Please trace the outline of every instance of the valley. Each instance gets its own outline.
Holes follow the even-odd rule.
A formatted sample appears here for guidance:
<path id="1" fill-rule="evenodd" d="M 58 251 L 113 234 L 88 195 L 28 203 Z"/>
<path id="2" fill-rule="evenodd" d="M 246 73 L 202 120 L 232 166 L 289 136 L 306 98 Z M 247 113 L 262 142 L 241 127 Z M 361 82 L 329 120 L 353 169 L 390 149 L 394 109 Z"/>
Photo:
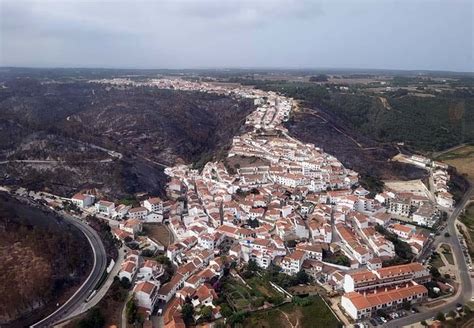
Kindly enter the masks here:
<path id="1" fill-rule="evenodd" d="M 4 79 L 0 91 L 0 178 L 3 184 L 20 185 L 36 190 L 46 190 L 62 194 L 69 194 L 79 189 L 96 189 L 105 196 L 120 198 L 140 192 L 162 194 L 166 179 L 162 169 L 167 165 L 192 162 L 198 165 L 223 152 L 230 144 L 231 138 L 240 128 L 241 122 L 254 106 L 247 101 L 235 99 L 229 96 L 155 89 L 151 87 L 134 88 L 104 86 L 81 78 L 65 82 L 43 78 Z M 122 155 L 112 156 L 101 148 L 105 148 Z"/>

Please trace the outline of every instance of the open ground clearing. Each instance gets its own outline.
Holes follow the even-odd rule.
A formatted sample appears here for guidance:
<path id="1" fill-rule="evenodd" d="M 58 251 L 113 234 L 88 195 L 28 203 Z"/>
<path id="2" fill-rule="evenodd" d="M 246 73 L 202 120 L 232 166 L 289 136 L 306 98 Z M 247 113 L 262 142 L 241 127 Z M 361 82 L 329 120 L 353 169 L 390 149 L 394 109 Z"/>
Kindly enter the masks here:
<path id="1" fill-rule="evenodd" d="M 465 175 L 470 179 L 474 179 L 474 145 L 466 145 L 462 147 L 457 148 L 438 157 L 437 159 L 456 168 L 459 173 Z"/>
<path id="2" fill-rule="evenodd" d="M 428 190 L 421 180 L 412 180 L 408 181 L 384 181 L 386 187 L 400 193 L 408 192 L 416 195 L 429 197 L 429 192 Z"/>
<path id="3" fill-rule="evenodd" d="M 174 239 L 173 235 L 170 231 L 164 224 L 154 223 L 147 223 L 149 224 L 144 224 L 143 228 L 147 235 L 147 236 L 151 238 L 152 240 L 157 241 L 166 247 L 173 243 Z"/>

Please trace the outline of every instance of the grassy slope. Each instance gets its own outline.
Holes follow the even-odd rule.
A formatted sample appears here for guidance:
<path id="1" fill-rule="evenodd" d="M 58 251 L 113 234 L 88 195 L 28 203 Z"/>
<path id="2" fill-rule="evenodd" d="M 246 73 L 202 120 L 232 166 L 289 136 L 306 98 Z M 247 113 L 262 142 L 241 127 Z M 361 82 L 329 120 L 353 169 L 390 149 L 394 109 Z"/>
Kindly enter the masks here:
<path id="1" fill-rule="evenodd" d="M 253 327 L 270 327 L 274 328 L 281 327 L 289 327 L 288 319 L 294 325 L 298 322 L 300 327 L 305 328 L 316 327 L 316 322 L 318 327 L 325 327 L 329 328 L 334 327 L 339 327 L 340 323 L 323 301 L 319 296 L 311 296 L 311 304 L 306 306 L 300 306 L 293 303 L 288 303 L 280 307 L 261 312 L 251 314 L 246 320 L 244 326 Z"/>

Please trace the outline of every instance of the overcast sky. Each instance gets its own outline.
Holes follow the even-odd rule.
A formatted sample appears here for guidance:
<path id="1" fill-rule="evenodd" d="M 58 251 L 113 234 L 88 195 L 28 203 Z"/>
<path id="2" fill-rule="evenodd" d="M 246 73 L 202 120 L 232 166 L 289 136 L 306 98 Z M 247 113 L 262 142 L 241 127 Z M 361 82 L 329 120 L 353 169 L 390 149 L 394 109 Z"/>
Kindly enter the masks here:
<path id="1" fill-rule="evenodd" d="M 280 0 L 249 1 L 237 0 L 179 0 L 169 1 L 123 0 L 119 1 L 45 0 L 30 1 L 18 0 L 0 0 L 0 66 L 59 67 L 172 68 L 247 67 L 320 68 L 370 68 L 474 71 L 474 47 L 473 34 L 474 0 L 444 0 L 440 1 L 412 0 L 391 1 L 387 0 L 302 1 Z"/>

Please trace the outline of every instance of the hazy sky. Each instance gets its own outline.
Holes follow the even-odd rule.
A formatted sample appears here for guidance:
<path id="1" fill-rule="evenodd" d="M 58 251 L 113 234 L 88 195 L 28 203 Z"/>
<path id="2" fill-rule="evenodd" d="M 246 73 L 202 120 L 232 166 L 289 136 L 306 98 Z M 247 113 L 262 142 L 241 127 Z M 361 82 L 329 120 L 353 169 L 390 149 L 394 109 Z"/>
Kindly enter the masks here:
<path id="1" fill-rule="evenodd" d="M 445 0 L 441 1 L 407 0 L 392 1 L 388 0 L 333 0 L 329 1 L 265 0 L 261 1 L 223 0 L 125 1 L 39 0 L 35 1 L 13 0 L 0 0 L 0 66 L 70 67 L 165 68 L 249 67 L 329 68 L 372 68 L 474 71 L 474 47 L 473 34 L 474 0 Z"/>

